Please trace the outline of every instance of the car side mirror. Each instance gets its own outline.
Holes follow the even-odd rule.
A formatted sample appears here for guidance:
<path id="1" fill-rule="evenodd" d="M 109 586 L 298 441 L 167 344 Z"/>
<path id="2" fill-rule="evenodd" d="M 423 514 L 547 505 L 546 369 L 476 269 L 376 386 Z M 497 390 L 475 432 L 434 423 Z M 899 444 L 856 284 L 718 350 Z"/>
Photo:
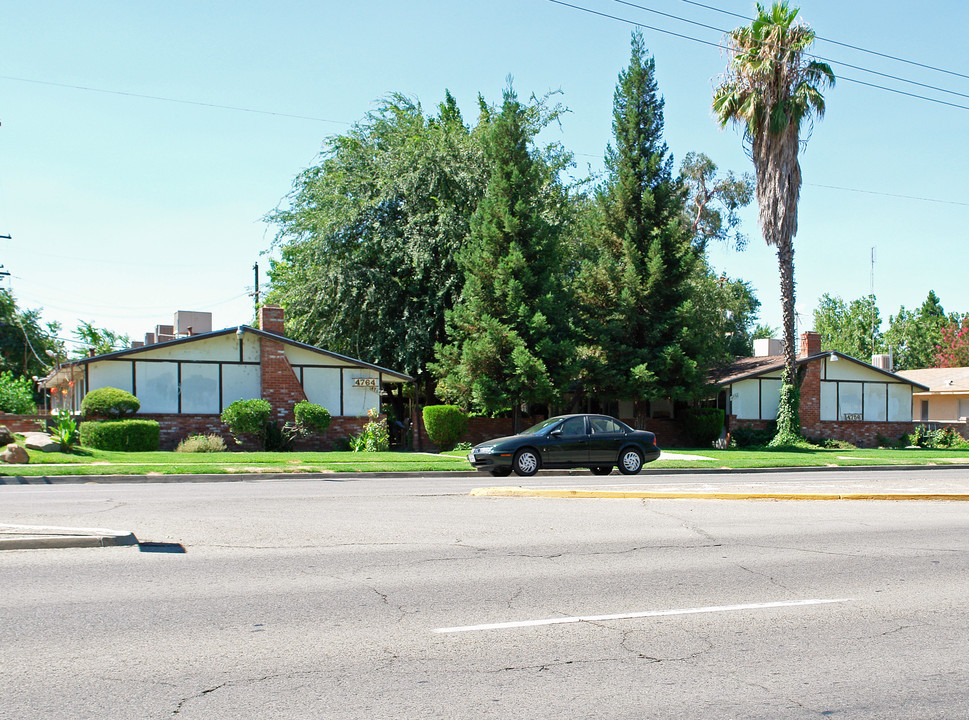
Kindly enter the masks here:
<path id="1" fill-rule="evenodd" d="M 562 435 L 562 431 L 560 428 L 556 428 L 558 429 L 553 430 L 548 434 L 553 437 L 559 437 Z"/>

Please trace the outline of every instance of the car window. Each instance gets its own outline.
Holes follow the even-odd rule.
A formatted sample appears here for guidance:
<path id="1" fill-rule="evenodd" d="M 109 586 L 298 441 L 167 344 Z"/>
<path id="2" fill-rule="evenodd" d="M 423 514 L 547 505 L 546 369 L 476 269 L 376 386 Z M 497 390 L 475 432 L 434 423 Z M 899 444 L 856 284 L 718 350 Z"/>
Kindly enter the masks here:
<path id="1" fill-rule="evenodd" d="M 561 431 L 563 435 L 585 435 L 585 421 L 583 417 L 575 417 L 567 420 L 562 424 Z"/>
<path id="2" fill-rule="evenodd" d="M 590 418 L 590 425 L 591 423 L 593 433 L 619 433 L 623 432 L 622 427 L 615 421 L 610 418 L 600 417 L 595 418 Z"/>

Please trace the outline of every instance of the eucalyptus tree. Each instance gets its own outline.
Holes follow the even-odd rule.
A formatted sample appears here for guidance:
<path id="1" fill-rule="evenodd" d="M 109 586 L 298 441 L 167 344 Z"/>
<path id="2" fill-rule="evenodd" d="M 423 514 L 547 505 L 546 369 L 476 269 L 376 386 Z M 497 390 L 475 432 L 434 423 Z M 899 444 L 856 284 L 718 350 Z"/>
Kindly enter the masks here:
<path id="1" fill-rule="evenodd" d="M 780 278 L 785 361 L 784 384 L 778 419 L 778 441 L 783 443 L 800 437 L 798 414 L 799 395 L 796 378 L 794 254 L 793 239 L 797 230 L 797 209 L 802 179 L 798 157 L 803 140 L 802 132 L 814 116 L 822 117 L 826 108 L 822 89 L 834 84 L 835 78 L 829 65 L 811 58 L 807 52 L 816 35 L 806 24 L 796 22 L 798 11 L 784 1 L 776 3 L 769 9 L 758 3 L 756 16 L 750 25 L 739 28 L 728 34 L 728 49 L 732 56 L 723 82 L 714 92 L 713 109 L 722 127 L 732 122 L 742 127 L 755 170 L 755 193 L 759 210 L 759 224 L 766 244 L 777 249 Z"/>
<path id="2" fill-rule="evenodd" d="M 754 179 L 748 172 L 738 176 L 730 170 L 723 176 L 718 175 L 716 163 L 703 153 L 689 151 L 681 164 L 680 172 L 688 190 L 686 213 L 696 247 L 704 251 L 711 241 L 733 245 L 738 251 L 745 248 L 748 238 L 739 228 L 741 220 L 738 212 L 753 200 Z"/>
<path id="3" fill-rule="evenodd" d="M 435 116 L 427 117 L 420 104 L 400 94 L 393 94 L 347 132 L 327 139 L 317 162 L 297 177 L 287 203 L 266 218 L 278 228 L 275 240 L 281 258 L 271 264 L 271 299 L 285 307 L 288 331 L 296 339 L 414 375 L 428 395 L 433 385 L 427 369 L 436 343 L 444 339 L 445 313 L 455 304 L 464 281 L 456 256 L 469 230 L 469 220 L 483 192 L 486 172 L 477 134 L 465 124 L 453 97 L 447 93 Z"/>

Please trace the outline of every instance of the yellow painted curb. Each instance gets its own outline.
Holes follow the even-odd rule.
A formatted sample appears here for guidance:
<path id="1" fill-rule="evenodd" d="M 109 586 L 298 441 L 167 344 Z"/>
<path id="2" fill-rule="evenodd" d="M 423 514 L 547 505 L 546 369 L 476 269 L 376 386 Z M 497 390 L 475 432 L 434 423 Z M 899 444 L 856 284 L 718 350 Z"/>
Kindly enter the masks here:
<path id="1" fill-rule="evenodd" d="M 879 501 L 892 500 L 896 501 L 909 500 L 931 501 L 936 500 L 969 501 L 969 494 L 957 493 L 808 493 L 772 492 L 700 492 L 620 491 L 575 489 L 536 489 L 517 487 L 474 488 L 470 494 L 476 497 L 530 497 L 563 498 L 630 499 L 702 499 L 725 500 L 860 500 Z"/>

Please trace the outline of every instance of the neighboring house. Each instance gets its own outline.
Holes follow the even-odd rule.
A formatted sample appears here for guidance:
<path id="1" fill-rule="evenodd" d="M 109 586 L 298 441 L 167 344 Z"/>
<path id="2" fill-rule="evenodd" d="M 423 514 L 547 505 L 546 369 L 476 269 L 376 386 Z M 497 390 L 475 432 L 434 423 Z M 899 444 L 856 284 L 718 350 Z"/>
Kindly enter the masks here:
<path id="1" fill-rule="evenodd" d="M 797 365 L 803 376 L 800 391 L 800 419 L 803 433 L 807 438 L 844 440 L 859 445 L 875 446 L 879 436 L 894 440 L 913 430 L 912 394 L 929 389 L 921 383 L 834 351 L 822 351 L 820 335 L 813 332 L 802 333 Z M 717 405 L 726 411 L 728 431 L 732 431 L 739 427 L 764 428 L 777 417 L 784 361 L 779 343 L 767 348 L 770 354 L 742 359 L 711 373 L 710 382 L 720 388 Z"/>
<path id="2" fill-rule="evenodd" d="M 926 386 L 926 390 L 915 393 L 913 397 L 913 418 L 923 423 L 944 423 L 957 428 L 963 435 L 968 437 L 966 427 L 969 416 L 969 366 L 955 368 L 933 368 L 899 371 L 897 375 Z"/>
<path id="3" fill-rule="evenodd" d="M 292 407 L 303 399 L 326 407 L 333 419 L 323 445 L 359 432 L 370 410 L 380 411 L 380 395 L 386 384 L 413 381 L 410 376 L 285 338 L 283 309 L 270 305 L 259 309 L 259 329 L 243 326 L 179 338 L 61 364 L 41 385 L 50 391 L 51 408 L 79 409 L 86 392 L 103 387 L 116 387 L 132 393 L 141 401 L 139 416 L 159 420 L 162 433 L 162 448 L 171 448 L 189 434 L 212 432 L 226 436 L 227 429 L 220 421 L 221 411 L 235 400 L 261 398 L 271 403 L 274 420 L 285 421 L 293 419 Z"/>

